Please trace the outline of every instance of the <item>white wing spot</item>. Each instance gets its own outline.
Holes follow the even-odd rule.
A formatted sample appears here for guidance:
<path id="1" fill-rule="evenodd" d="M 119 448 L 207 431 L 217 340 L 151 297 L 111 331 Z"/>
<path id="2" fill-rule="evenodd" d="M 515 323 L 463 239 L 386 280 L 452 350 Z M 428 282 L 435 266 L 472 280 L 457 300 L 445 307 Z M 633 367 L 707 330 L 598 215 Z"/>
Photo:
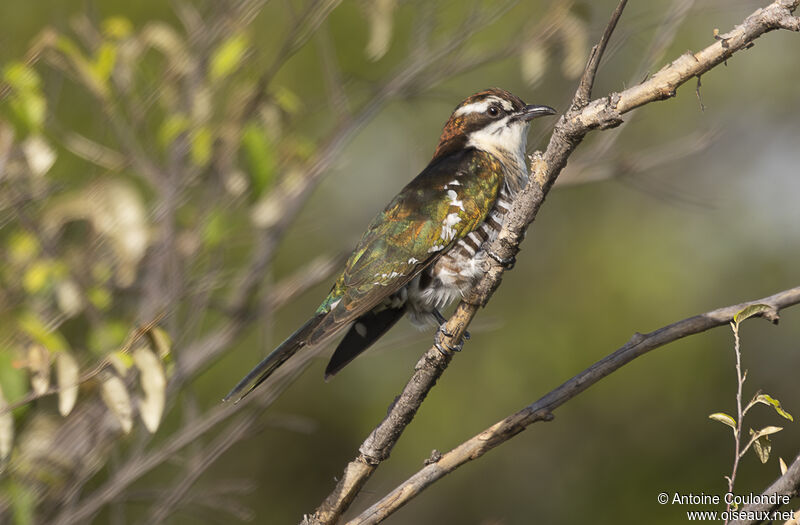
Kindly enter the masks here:
<path id="1" fill-rule="evenodd" d="M 408 264 L 416 264 L 420 262 L 419 260 L 413 257 L 412 257 L 408 259 Z"/>
<path id="2" fill-rule="evenodd" d="M 445 247 L 441 245 L 433 245 L 435 246 L 431 246 L 427 251 L 429 253 L 434 253 L 440 251 Z"/>
<path id="3" fill-rule="evenodd" d="M 455 206 L 463 210 L 464 210 L 463 201 L 458 200 L 458 194 L 453 190 L 451 189 L 447 191 L 447 196 L 450 200 L 449 206 Z"/>
<path id="4" fill-rule="evenodd" d="M 332 310 L 341 302 L 341 298 L 337 300 L 330 304 L 329 308 Z"/>

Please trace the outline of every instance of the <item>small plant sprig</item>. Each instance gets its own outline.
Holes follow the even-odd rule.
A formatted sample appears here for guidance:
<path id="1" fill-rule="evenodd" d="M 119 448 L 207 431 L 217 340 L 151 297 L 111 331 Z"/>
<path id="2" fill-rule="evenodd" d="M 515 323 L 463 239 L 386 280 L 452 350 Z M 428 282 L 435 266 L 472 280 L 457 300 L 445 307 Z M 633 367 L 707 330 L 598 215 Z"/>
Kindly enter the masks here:
<path id="1" fill-rule="evenodd" d="M 748 306 L 737 313 L 730 324 L 734 335 L 734 347 L 736 362 L 737 384 L 736 404 L 737 408 L 737 415 L 735 419 L 727 413 L 721 412 L 710 414 L 709 418 L 727 425 L 732 429 L 735 443 L 734 458 L 730 476 L 724 476 L 728 483 L 728 492 L 733 493 L 739 462 L 751 447 L 762 463 L 767 463 L 771 452 L 771 444 L 769 436 L 781 431 L 783 427 L 769 425 L 758 430 L 749 429 L 749 439 L 743 447 L 742 435 L 743 421 L 744 417 L 750 409 L 759 404 L 771 406 L 782 417 L 793 422 L 793 416 L 783 409 L 779 400 L 758 390 L 748 404 L 743 407 L 742 398 L 742 390 L 747 377 L 747 370 L 742 371 L 739 329 L 740 324 L 746 319 L 773 311 L 773 307 L 763 304 L 755 304 Z M 781 458 L 779 462 L 782 473 L 787 469 L 785 464 Z M 726 511 L 730 511 L 731 503 L 727 504 Z"/>

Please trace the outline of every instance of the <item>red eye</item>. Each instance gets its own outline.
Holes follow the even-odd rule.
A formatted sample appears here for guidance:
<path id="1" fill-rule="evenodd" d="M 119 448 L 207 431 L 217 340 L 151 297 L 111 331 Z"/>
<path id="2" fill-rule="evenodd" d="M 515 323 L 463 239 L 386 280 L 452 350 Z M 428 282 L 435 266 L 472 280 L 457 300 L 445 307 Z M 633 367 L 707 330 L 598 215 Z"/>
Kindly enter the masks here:
<path id="1" fill-rule="evenodd" d="M 493 106 L 492 106 L 488 108 L 487 113 L 492 117 L 496 117 L 499 115 L 499 111 L 497 107 Z"/>

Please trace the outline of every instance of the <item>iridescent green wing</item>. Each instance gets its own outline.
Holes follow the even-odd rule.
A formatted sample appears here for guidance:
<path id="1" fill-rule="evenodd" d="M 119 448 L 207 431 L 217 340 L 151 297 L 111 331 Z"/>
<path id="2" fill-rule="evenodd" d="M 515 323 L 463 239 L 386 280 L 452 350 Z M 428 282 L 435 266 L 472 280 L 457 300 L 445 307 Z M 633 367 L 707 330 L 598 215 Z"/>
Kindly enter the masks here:
<path id="1" fill-rule="evenodd" d="M 318 309 L 319 314 L 330 314 L 324 323 L 315 332 L 318 338 L 353 320 L 408 283 L 416 274 L 434 261 L 441 253 L 458 239 L 466 236 L 482 223 L 493 206 L 503 179 L 502 166 L 496 158 L 485 152 L 471 149 L 434 161 L 402 190 L 383 211 L 374 218 L 347 262 L 344 271 L 335 284 L 330 294 Z"/>

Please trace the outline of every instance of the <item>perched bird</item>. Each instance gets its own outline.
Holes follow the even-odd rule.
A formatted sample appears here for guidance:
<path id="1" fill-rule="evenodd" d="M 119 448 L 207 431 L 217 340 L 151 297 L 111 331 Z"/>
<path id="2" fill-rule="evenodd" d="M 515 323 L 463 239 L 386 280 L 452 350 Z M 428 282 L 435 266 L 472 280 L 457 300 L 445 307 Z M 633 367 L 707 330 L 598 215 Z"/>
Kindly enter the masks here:
<path id="1" fill-rule="evenodd" d="M 527 133 L 531 119 L 556 113 L 549 106 L 527 105 L 518 97 L 504 90 L 493 88 L 471 95 L 457 107 L 445 125 L 432 159 L 426 168 L 403 189 L 371 222 L 329 293 L 311 318 L 257 365 L 226 397 L 226 401 L 243 392 L 241 399 L 269 377 L 275 370 L 301 349 L 322 344 L 344 330 L 349 329 L 333 354 L 325 372 L 326 379 L 336 373 L 377 340 L 406 313 L 415 325 L 437 323 L 436 344 L 442 353 L 457 349 L 440 345 L 440 331 L 444 330 L 444 318 L 438 310 L 469 291 L 481 272 L 486 256 L 496 257 L 485 248 L 497 235 L 515 194 L 525 185 L 528 175 L 526 156 Z"/>

